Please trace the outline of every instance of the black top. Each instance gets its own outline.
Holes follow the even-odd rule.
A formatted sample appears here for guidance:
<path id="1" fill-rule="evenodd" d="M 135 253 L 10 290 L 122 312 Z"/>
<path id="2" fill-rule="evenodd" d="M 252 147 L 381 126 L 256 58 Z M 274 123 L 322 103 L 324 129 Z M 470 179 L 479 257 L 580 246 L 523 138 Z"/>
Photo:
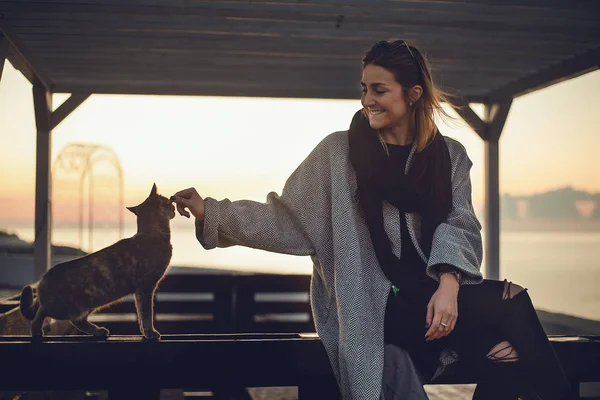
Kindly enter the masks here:
<path id="1" fill-rule="evenodd" d="M 426 307 L 439 284 L 426 274 L 426 264 L 419 255 L 411 239 L 404 213 L 400 211 L 401 235 L 401 254 L 399 268 L 394 268 L 391 274 L 392 284 L 398 288 L 398 293 L 390 292 L 386 309 L 385 324 L 385 342 L 395 344 L 408 351 L 418 371 L 427 379 L 432 377 L 437 367 L 440 351 L 440 341 L 425 342 L 423 337 L 426 331 L 425 325 Z M 406 164 L 412 145 L 399 145 L 387 144 L 390 157 L 391 168 L 399 173 L 404 173 Z"/>
<path id="2" fill-rule="evenodd" d="M 401 258 L 403 268 L 399 270 L 394 270 L 391 278 L 393 284 L 397 286 L 406 286 L 402 284 L 411 278 L 419 280 L 427 278 L 425 273 L 426 265 L 418 253 L 414 245 L 407 227 L 407 223 L 404 212 L 400 212 L 401 232 Z M 387 144 L 390 157 L 391 168 L 398 173 L 404 174 L 406 164 L 413 144 L 405 145 L 401 145 Z"/>
<path id="3" fill-rule="evenodd" d="M 418 253 L 414 245 L 409 233 L 404 212 L 400 212 L 401 228 L 401 260 L 404 267 L 408 267 L 409 269 L 402 268 L 400 271 L 393 271 L 391 279 L 396 286 L 399 286 L 401 280 L 406 281 L 408 273 L 422 282 L 432 278 L 427 277 L 425 271 L 426 265 Z M 388 150 L 390 156 L 391 168 L 399 173 L 404 173 L 407 161 L 412 148 L 412 144 L 404 145 L 387 144 Z M 439 272 L 448 272 L 457 269 L 449 264 L 440 264 L 433 267 Z"/>

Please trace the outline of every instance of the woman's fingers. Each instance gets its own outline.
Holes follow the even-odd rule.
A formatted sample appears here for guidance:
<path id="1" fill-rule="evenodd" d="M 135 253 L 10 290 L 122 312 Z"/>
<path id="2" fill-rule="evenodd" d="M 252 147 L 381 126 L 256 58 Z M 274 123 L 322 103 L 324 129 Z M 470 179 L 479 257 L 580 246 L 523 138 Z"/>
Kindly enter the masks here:
<path id="1" fill-rule="evenodd" d="M 176 207 L 180 215 L 190 218 L 190 212 L 197 218 L 202 219 L 204 218 L 204 201 L 198 193 L 195 188 L 189 188 L 176 192 L 170 199 L 176 203 Z M 191 211 L 189 212 L 185 209 L 187 208 Z"/>
<path id="2" fill-rule="evenodd" d="M 450 315 L 445 318 L 442 318 L 442 321 L 446 326 L 441 325 L 441 331 L 438 338 L 441 338 L 449 335 L 452 331 L 452 323 L 453 319 Z"/>
<path id="3" fill-rule="evenodd" d="M 448 313 L 446 317 L 442 317 L 442 322 L 446 323 L 446 327 L 441 326 L 444 328 L 440 336 L 440 337 L 444 337 L 449 335 L 454 329 L 456 323 L 457 317 L 454 313 Z"/>
<path id="4" fill-rule="evenodd" d="M 176 207 L 179 214 L 188 218 L 190 218 L 190 214 L 186 209 L 187 206 L 188 208 L 188 201 L 186 198 L 176 194 L 176 195 L 171 196 L 170 200 L 175 202 L 176 203 Z M 182 192 L 177 192 L 180 193 Z"/>
<path id="5" fill-rule="evenodd" d="M 425 335 L 427 341 L 434 340 L 444 337 L 450 334 L 454 329 L 457 317 L 451 312 L 445 312 L 434 310 L 433 321 L 429 329 Z M 443 322 L 446 326 L 442 325 Z"/>
<path id="6" fill-rule="evenodd" d="M 182 198 L 181 199 L 180 201 L 175 201 L 177 210 L 181 216 L 185 216 L 186 218 L 190 218 L 190 213 L 184 208 L 186 207 L 185 202 L 186 200 Z"/>
<path id="7" fill-rule="evenodd" d="M 445 336 L 448 328 L 448 324 L 447 323 L 448 317 L 444 317 L 440 319 L 440 324 L 437 329 L 434 333 L 432 337 L 432 340 L 440 339 L 440 338 Z M 443 323 L 444 325 L 441 324 Z"/>
<path id="8" fill-rule="evenodd" d="M 433 320 L 434 311 L 433 310 L 433 302 L 430 301 L 427 307 L 426 323 L 425 327 L 426 329 L 430 328 Z"/>
<path id="9" fill-rule="evenodd" d="M 436 334 L 439 330 L 441 321 L 441 317 L 440 313 L 434 310 L 433 322 L 432 323 L 429 329 L 425 335 L 427 341 L 435 339 Z"/>
<path id="10" fill-rule="evenodd" d="M 193 188 L 189 188 L 181 190 L 174 194 L 173 196 L 180 197 L 186 199 L 188 199 L 192 197 L 194 193 L 197 194 L 197 193 L 196 189 L 192 187 Z"/>

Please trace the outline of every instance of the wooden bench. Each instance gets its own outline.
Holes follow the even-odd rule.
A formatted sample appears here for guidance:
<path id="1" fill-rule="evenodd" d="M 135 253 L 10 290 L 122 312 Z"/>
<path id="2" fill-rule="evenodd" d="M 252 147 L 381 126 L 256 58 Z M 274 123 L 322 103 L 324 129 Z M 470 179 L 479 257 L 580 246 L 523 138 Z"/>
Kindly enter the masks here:
<path id="1" fill-rule="evenodd" d="M 115 336 L 100 340 L 85 336 L 64 336 L 50 337 L 46 342 L 32 342 L 28 336 L 0 336 L 0 352 L 5 368 L 0 381 L 0 390 L 109 390 L 109 399 L 137 398 L 158 399 L 160 389 L 175 388 L 193 388 L 197 390 L 217 391 L 221 388 L 240 387 L 298 386 L 300 399 L 334 399 L 338 397 L 327 357 L 319 338 L 313 334 L 232 334 L 208 335 L 165 335 L 160 342 L 148 342 L 137 336 Z M 551 337 L 550 339 L 572 382 L 600 382 L 600 337 Z M 468 376 L 453 376 L 444 383 L 459 384 L 472 383 Z M 43 373 L 32 374 L 36 367 L 43 366 Z"/>
<path id="2" fill-rule="evenodd" d="M 175 388 L 191 388 L 210 391 L 231 387 L 298 386 L 300 398 L 308 399 L 323 398 L 335 399 L 336 393 L 331 396 L 325 393 L 324 381 L 334 382 L 328 360 L 320 340 L 316 335 L 282 334 L 224 334 L 220 335 L 164 335 L 159 342 L 148 342 L 137 336 L 113 336 L 105 340 L 98 340 L 88 336 L 65 336 L 49 337 L 45 342 L 32 342 L 29 337 L 17 336 L 0 336 L 0 352 L 5 369 L 0 376 L 0 390 L 109 390 L 109 399 L 158 399 L 160 389 Z M 43 373 L 34 373 L 38 367 L 43 369 Z"/>
<path id="3" fill-rule="evenodd" d="M 33 369 L 35 365 L 54 366 L 43 370 L 61 371 L 65 362 L 81 363 L 77 367 L 66 365 L 67 370 L 75 368 L 74 375 L 83 374 L 81 382 L 43 377 L 30 380 L 11 380 L 11 385 L 6 385 L 8 375 L 0 374 L 0 391 L 19 386 L 21 390 L 72 388 L 110 388 L 113 399 L 131 388 L 139 392 L 147 384 L 149 395 L 156 396 L 158 388 L 210 388 L 227 398 L 227 391 L 213 389 L 270 386 L 298 386 L 304 398 L 321 398 L 310 390 L 335 392 L 332 388 L 333 378 L 321 344 L 316 336 L 299 335 L 294 332 L 315 332 L 308 297 L 310 277 L 305 275 L 267 275 L 199 273 L 195 271 L 191 274 L 171 274 L 161 283 L 156 300 L 156 327 L 164 336 L 160 343 L 147 343 L 140 339 L 132 298 L 101 311 L 94 319 L 117 335 L 99 343 L 89 336 L 53 337 L 49 343 L 31 343 L 27 336 L 29 323 L 20 316 L 17 296 L 0 303 L 0 332 L 8 336 L 0 337 L 0 353 L 5 365 L 9 365 L 14 372 L 19 359 Z M 571 381 L 577 386 L 581 382 L 600 382 L 600 336 L 551 336 L 551 341 Z M 125 377 L 128 371 L 148 371 L 150 378 L 123 387 L 129 380 L 121 382 L 118 374 L 105 380 L 91 377 L 100 370 L 97 365 L 120 370 L 122 364 L 128 367 L 121 370 Z M 473 383 L 471 377 L 456 374 L 447 376 L 440 384 L 458 384 Z M 53 334 L 73 333 L 68 324 L 58 323 L 53 326 Z M 63 351 L 72 352 L 67 358 L 63 360 Z M 162 376 L 152 371 L 164 371 Z M 199 372 L 192 375 L 188 370 Z"/>

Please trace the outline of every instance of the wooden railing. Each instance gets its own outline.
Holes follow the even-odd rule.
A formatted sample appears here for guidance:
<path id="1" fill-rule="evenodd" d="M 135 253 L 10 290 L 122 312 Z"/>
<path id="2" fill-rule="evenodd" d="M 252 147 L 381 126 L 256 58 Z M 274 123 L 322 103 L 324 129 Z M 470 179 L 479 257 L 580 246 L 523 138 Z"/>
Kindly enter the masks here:
<path id="1" fill-rule="evenodd" d="M 160 285 L 155 298 L 155 321 L 156 329 L 163 334 L 220 333 L 254 333 L 261 332 L 290 333 L 315 331 L 309 299 L 310 276 L 306 275 L 195 274 L 172 274 L 166 276 Z M 140 333 L 135 312 L 133 297 L 130 296 L 92 316 L 91 320 L 109 329 L 112 334 L 127 335 Z"/>

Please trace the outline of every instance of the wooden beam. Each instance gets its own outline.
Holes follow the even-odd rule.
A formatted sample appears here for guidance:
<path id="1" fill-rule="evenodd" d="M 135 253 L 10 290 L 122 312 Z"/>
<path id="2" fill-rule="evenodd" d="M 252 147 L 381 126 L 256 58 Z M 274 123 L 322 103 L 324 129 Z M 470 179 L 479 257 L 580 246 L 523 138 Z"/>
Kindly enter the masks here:
<path id="1" fill-rule="evenodd" d="M 459 107 L 456 111 L 469 126 L 483 139 L 485 139 L 487 130 L 486 123 L 474 112 L 470 106 L 468 100 L 461 98 L 453 98 L 452 101 Z"/>
<path id="2" fill-rule="evenodd" d="M 8 24 L 4 21 L 3 14 L 0 13 L 0 31 L 10 43 L 13 53 L 9 58 L 11 62 L 17 69 L 21 70 L 24 75 L 33 85 L 40 86 L 40 85 L 50 91 L 52 90 L 52 82 L 40 67 L 41 65 L 33 55 L 28 50 L 17 35 L 13 34 Z"/>
<path id="3" fill-rule="evenodd" d="M 96 81 L 68 82 L 56 86 L 55 93 L 70 93 L 83 90 L 98 94 L 160 95 L 199 96 L 252 97 L 299 98 L 330 99 L 343 99 L 358 100 L 360 97 L 358 89 L 350 85 L 318 87 L 310 83 L 302 85 L 301 82 L 285 87 L 256 83 L 258 84 L 238 87 L 226 86 L 222 85 L 187 81 L 180 81 L 162 82 L 158 84 L 150 82 L 120 80 L 116 82 L 100 82 Z"/>
<path id="4" fill-rule="evenodd" d="M 206 82 L 178 80 L 159 82 L 147 80 L 129 80 L 125 79 L 115 80 L 86 80 L 76 81 L 70 80 L 64 81 L 56 80 L 54 93 L 90 92 L 97 94 L 159 95 L 180 96 L 203 96 L 248 97 L 300 98 L 327 99 L 336 99 L 359 100 L 360 94 L 354 79 L 344 83 L 338 83 L 327 85 L 317 85 L 309 81 L 298 81 L 285 87 L 269 84 L 265 81 L 257 80 L 254 84 L 250 84 L 234 86 L 228 86 L 213 82 Z M 481 95 L 474 94 L 466 97 L 470 102 L 481 103 L 486 99 Z M 483 87 L 473 89 L 473 93 L 481 92 Z"/>
<path id="5" fill-rule="evenodd" d="M 357 55 L 370 48 L 377 40 L 394 36 L 399 25 L 392 25 L 384 29 L 370 23 L 359 24 L 353 29 L 327 29 L 289 23 L 267 28 L 260 24 L 244 30 L 244 23 L 228 27 L 207 27 L 184 29 L 166 25 L 161 30 L 149 25 L 144 29 L 122 29 L 106 30 L 74 27 L 71 31 L 66 26 L 47 31 L 37 27 L 12 28 L 15 34 L 38 52 L 47 51 L 48 47 L 82 49 L 83 54 L 90 53 L 90 48 L 129 50 L 133 49 L 196 50 L 207 48 L 217 51 L 240 50 L 275 50 L 299 53 L 303 52 Z M 548 59 L 560 60 L 597 45 L 586 35 L 558 35 L 556 39 L 550 40 L 546 37 L 503 31 L 496 32 L 492 35 L 475 32 L 473 37 L 463 37 L 464 32 L 437 26 L 425 26 L 405 33 L 407 40 L 430 53 L 435 49 L 444 50 L 450 55 L 476 57 L 482 53 L 499 58 L 504 54 L 506 64 L 511 64 L 514 60 L 506 60 L 507 56 L 513 55 L 528 58 L 541 53 Z M 512 41 L 519 42 L 511 46 Z"/>
<path id="6" fill-rule="evenodd" d="M 37 131 L 36 160 L 36 180 L 35 215 L 34 266 L 34 280 L 38 281 L 50 267 L 51 263 L 51 228 L 52 224 L 51 193 L 51 126 L 52 104 L 52 93 L 44 87 L 34 85 L 33 90 L 34 107 Z"/>
<path id="7" fill-rule="evenodd" d="M 521 78 L 496 90 L 491 91 L 487 96 L 492 102 L 504 102 L 515 97 L 529 93 L 575 77 L 600 68 L 600 47 L 596 47 L 585 52 Z"/>
<path id="8" fill-rule="evenodd" d="M 4 64 L 8 54 L 9 43 L 7 38 L 3 35 L 1 31 L 0 32 L 0 81 L 2 76 Z"/>
<path id="9" fill-rule="evenodd" d="M 507 100 L 507 101 L 500 103 L 492 105 L 490 112 L 490 121 L 488 121 L 488 128 L 487 135 L 489 140 L 494 140 L 498 141 L 500 137 L 512 104 L 512 100 Z"/>
<path id="10" fill-rule="evenodd" d="M 89 97 L 90 97 L 91 93 L 73 93 L 59 108 L 52 112 L 51 119 L 50 130 L 52 130 L 58 126 L 63 120 Z"/>

